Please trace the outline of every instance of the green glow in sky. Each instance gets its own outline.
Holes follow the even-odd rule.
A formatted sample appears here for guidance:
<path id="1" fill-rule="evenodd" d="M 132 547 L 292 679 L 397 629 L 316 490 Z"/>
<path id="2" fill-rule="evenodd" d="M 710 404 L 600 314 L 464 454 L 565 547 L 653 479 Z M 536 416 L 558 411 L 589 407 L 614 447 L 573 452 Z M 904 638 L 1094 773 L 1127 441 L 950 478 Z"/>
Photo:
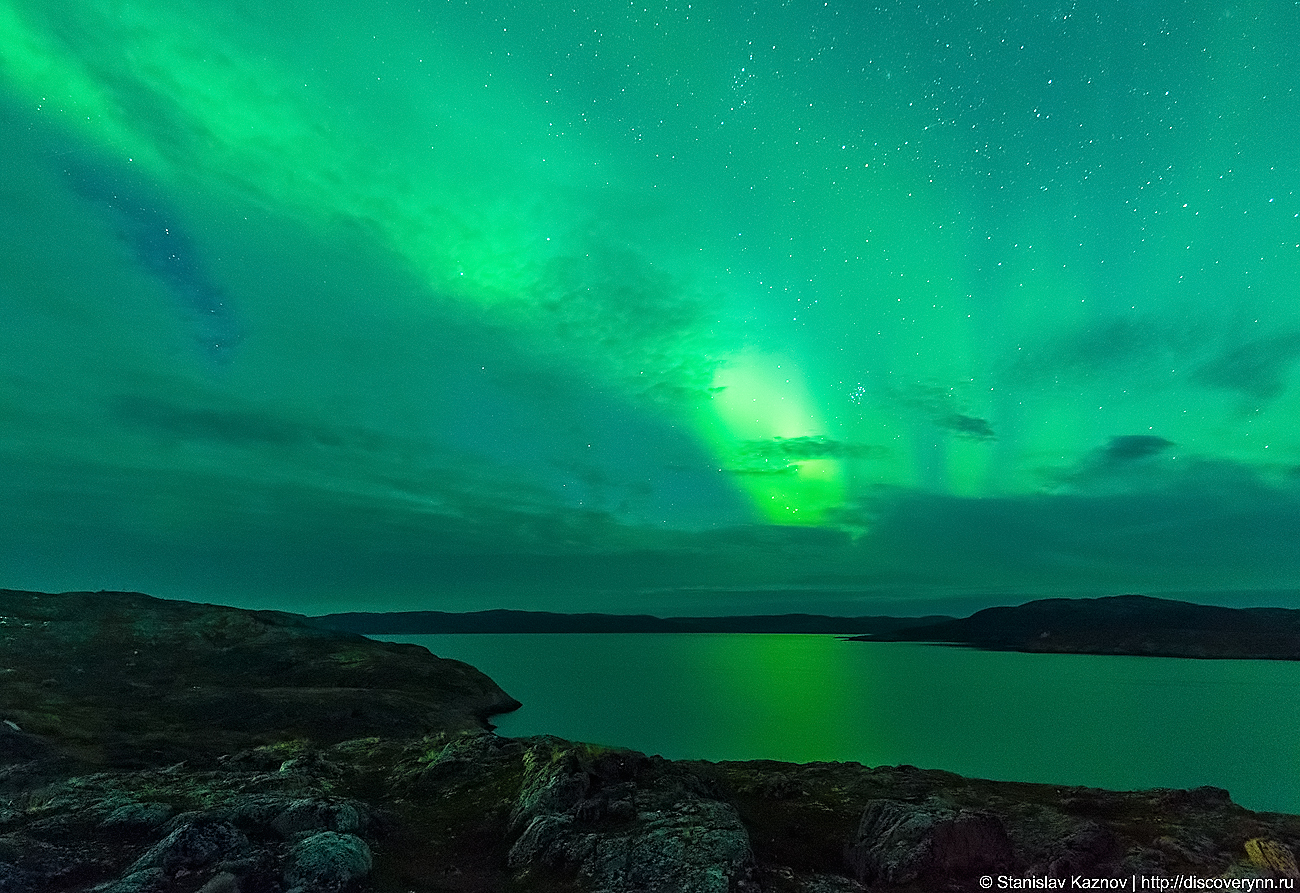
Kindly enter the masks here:
<path id="1" fill-rule="evenodd" d="M 0 584 L 38 588 L 117 588 L 311 611 L 347 606 L 539 607 L 682 611 L 801 609 L 871 612 L 910 601 L 1052 593 L 1270 591 L 1274 601 L 1300 586 L 1300 195 L 1298 6 L 1278 3 L 857 4 L 843 3 L 663 4 L 455 2 L 384 4 L 0 0 L 0 227 L 0 556 Z"/>

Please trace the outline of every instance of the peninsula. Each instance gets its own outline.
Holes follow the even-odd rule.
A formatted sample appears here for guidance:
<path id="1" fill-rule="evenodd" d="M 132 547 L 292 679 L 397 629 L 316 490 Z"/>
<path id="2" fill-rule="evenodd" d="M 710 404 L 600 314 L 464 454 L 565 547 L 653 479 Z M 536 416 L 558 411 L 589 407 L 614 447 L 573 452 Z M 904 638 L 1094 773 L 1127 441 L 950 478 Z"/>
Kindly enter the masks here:
<path id="1" fill-rule="evenodd" d="M 1230 608 L 1136 595 L 1084 599 L 1057 598 L 1032 601 L 1019 606 L 987 608 L 965 618 L 903 626 L 892 631 L 852 637 L 864 641 L 916 641 L 957 644 L 992 650 L 1197 658 L 1300 660 L 1300 610 L 1280 608 Z"/>

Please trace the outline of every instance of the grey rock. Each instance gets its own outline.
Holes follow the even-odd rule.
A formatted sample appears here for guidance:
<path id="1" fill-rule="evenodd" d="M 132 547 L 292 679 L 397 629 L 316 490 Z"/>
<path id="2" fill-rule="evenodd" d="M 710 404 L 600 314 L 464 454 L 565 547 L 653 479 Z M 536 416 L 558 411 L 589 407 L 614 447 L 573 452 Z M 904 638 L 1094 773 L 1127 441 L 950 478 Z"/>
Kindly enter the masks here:
<path id="1" fill-rule="evenodd" d="M 800 893 L 866 893 L 867 888 L 855 880 L 846 877 L 831 875 L 816 875 L 795 879 L 795 889 Z"/>
<path id="2" fill-rule="evenodd" d="M 846 852 L 846 862 L 858 881 L 868 884 L 904 885 L 918 883 L 935 884 L 1008 869 L 1015 861 L 1008 835 L 1001 821 L 991 813 L 957 809 L 935 798 L 919 804 L 890 800 L 874 800 L 865 809 L 855 841 Z"/>
<path id="3" fill-rule="evenodd" d="M 161 868 L 152 867 L 136 871 L 132 871 L 118 880 L 95 888 L 95 893 L 162 893 L 166 888 L 166 874 Z"/>
<path id="4" fill-rule="evenodd" d="M 284 873 L 285 887 L 292 891 L 331 891 L 342 890 L 353 881 L 368 874 L 372 866 L 372 856 L 368 845 L 356 835 L 322 831 L 304 838 L 294 845 L 287 855 Z"/>
<path id="5" fill-rule="evenodd" d="M 575 817 L 546 815 L 535 818 L 509 852 L 510 864 L 517 869 L 539 864 L 548 868 L 573 871 L 598 893 L 641 891 L 648 893 L 727 893 L 752 861 L 747 834 L 734 811 L 724 803 L 686 803 L 681 810 L 664 811 L 642 816 L 632 828 L 617 832 L 584 831 L 575 827 Z"/>
<path id="6" fill-rule="evenodd" d="M 1095 877 L 1115 876 L 1119 870 L 1118 859 L 1124 854 L 1114 834 L 1094 822 L 1087 822 L 1064 838 L 1059 845 L 1059 852 L 1048 865 L 1047 876 L 1054 878 L 1068 878 L 1077 875 Z"/>
<path id="7" fill-rule="evenodd" d="M 353 833 L 363 829 L 370 821 L 369 811 L 357 801 L 324 797 L 251 796 L 239 798 L 224 810 L 213 810 L 211 814 L 220 816 L 234 825 L 255 835 L 274 834 L 287 840 L 303 834 L 326 830 L 344 833 Z"/>
<path id="8" fill-rule="evenodd" d="M 742 887 L 753 863 L 748 835 L 732 805 L 707 797 L 675 774 L 652 771 L 649 758 L 630 752 L 613 752 L 588 760 L 571 750 L 554 752 L 544 745 L 532 752 L 512 823 L 523 830 L 508 854 L 509 865 L 524 875 L 539 868 L 576 875 L 595 893 L 722 893 Z"/>
<path id="9" fill-rule="evenodd" d="M 241 886 L 236 875 L 227 871 L 221 871 L 215 875 L 196 892 L 199 893 L 240 893 Z"/>
<path id="10" fill-rule="evenodd" d="M 129 872 L 138 872 L 157 867 L 170 876 L 180 869 L 192 870 L 236 858 L 248 852 L 250 845 L 244 834 L 226 822 L 213 822 L 200 819 L 180 825 L 137 860 Z"/>
<path id="11" fill-rule="evenodd" d="M 288 839 L 307 832 L 332 831 L 348 835 L 362 828 L 365 813 L 355 805 L 348 802 L 305 798 L 293 801 L 271 821 L 271 827 Z"/>
<path id="12" fill-rule="evenodd" d="M 649 780 L 651 761 L 645 755 L 631 751 L 608 751 L 597 755 L 581 752 L 582 745 L 575 747 L 557 739 L 542 738 L 540 744 L 525 755 L 526 774 L 512 816 L 512 826 L 521 827 L 537 815 L 571 813 L 588 823 L 599 822 L 604 819 L 625 820 L 632 817 L 636 811 L 633 801 L 639 780 Z"/>
<path id="13" fill-rule="evenodd" d="M 517 741 L 501 738 L 489 732 L 461 735 L 453 738 L 442 747 L 438 754 L 420 773 L 415 782 L 416 789 L 426 791 L 442 791 L 468 783 L 473 784 L 487 766 L 519 758 L 524 749 Z"/>
<path id="14" fill-rule="evenodd" d="M 112 810 L 100 823 L 100 827 L 106 829 L 141 828 L 153 828 L 161 826 L 171 819 L 175 811 L 172 807 L 164 803 L 149 803 L 129 802 Z"/>

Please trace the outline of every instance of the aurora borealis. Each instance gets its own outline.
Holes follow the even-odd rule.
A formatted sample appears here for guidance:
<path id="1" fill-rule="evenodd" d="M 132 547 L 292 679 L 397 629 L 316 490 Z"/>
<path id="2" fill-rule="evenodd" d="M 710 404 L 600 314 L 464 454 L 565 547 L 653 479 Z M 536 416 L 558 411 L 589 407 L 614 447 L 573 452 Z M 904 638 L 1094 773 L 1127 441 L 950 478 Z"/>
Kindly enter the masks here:
<path id="1" fill-rule="evenodd" d="M 246 3 L 229 0 L 0 0 L 0 585 L 47 590 L 111 588 L 285 610 L 529 608 L 709 614 L 801 610 L 857 614 L 944 610 L 1049 594 L 1200 593 L 1207 599 L 1300 606 L 1300 42 L 1300 5 L 1291 2 L 647 3 L 604 2 Z"/>

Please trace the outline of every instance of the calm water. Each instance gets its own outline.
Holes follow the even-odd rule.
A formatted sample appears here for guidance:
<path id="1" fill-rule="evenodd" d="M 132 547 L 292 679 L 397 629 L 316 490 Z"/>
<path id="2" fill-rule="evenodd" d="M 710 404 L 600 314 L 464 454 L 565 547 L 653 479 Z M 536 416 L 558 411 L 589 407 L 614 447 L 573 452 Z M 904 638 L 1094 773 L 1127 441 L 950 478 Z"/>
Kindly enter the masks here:
<path id="1" fill-rule="evenodd" d="M 1001 653 L 905 643 L 852 643 L 829 636 L 772 634 L 534 635 L 384 636 L 386 640 L 419 643 L 437 654 L 477 665 L 526 706 L 497 720 L 502 735 L 554 734 L 566 738 L 625 746 L 671 758 L 858 761 L 870 765 L 908 764 L 951 770 L 968 776 L 1128 789 L 1214 785 L 1230 789 L 1235 801 L 1251 808 L 1300 813 L 1300 780 L 1296 772 L 1300 747 L 1300 664 L 1274 661 L 1214 661 Z"/>

